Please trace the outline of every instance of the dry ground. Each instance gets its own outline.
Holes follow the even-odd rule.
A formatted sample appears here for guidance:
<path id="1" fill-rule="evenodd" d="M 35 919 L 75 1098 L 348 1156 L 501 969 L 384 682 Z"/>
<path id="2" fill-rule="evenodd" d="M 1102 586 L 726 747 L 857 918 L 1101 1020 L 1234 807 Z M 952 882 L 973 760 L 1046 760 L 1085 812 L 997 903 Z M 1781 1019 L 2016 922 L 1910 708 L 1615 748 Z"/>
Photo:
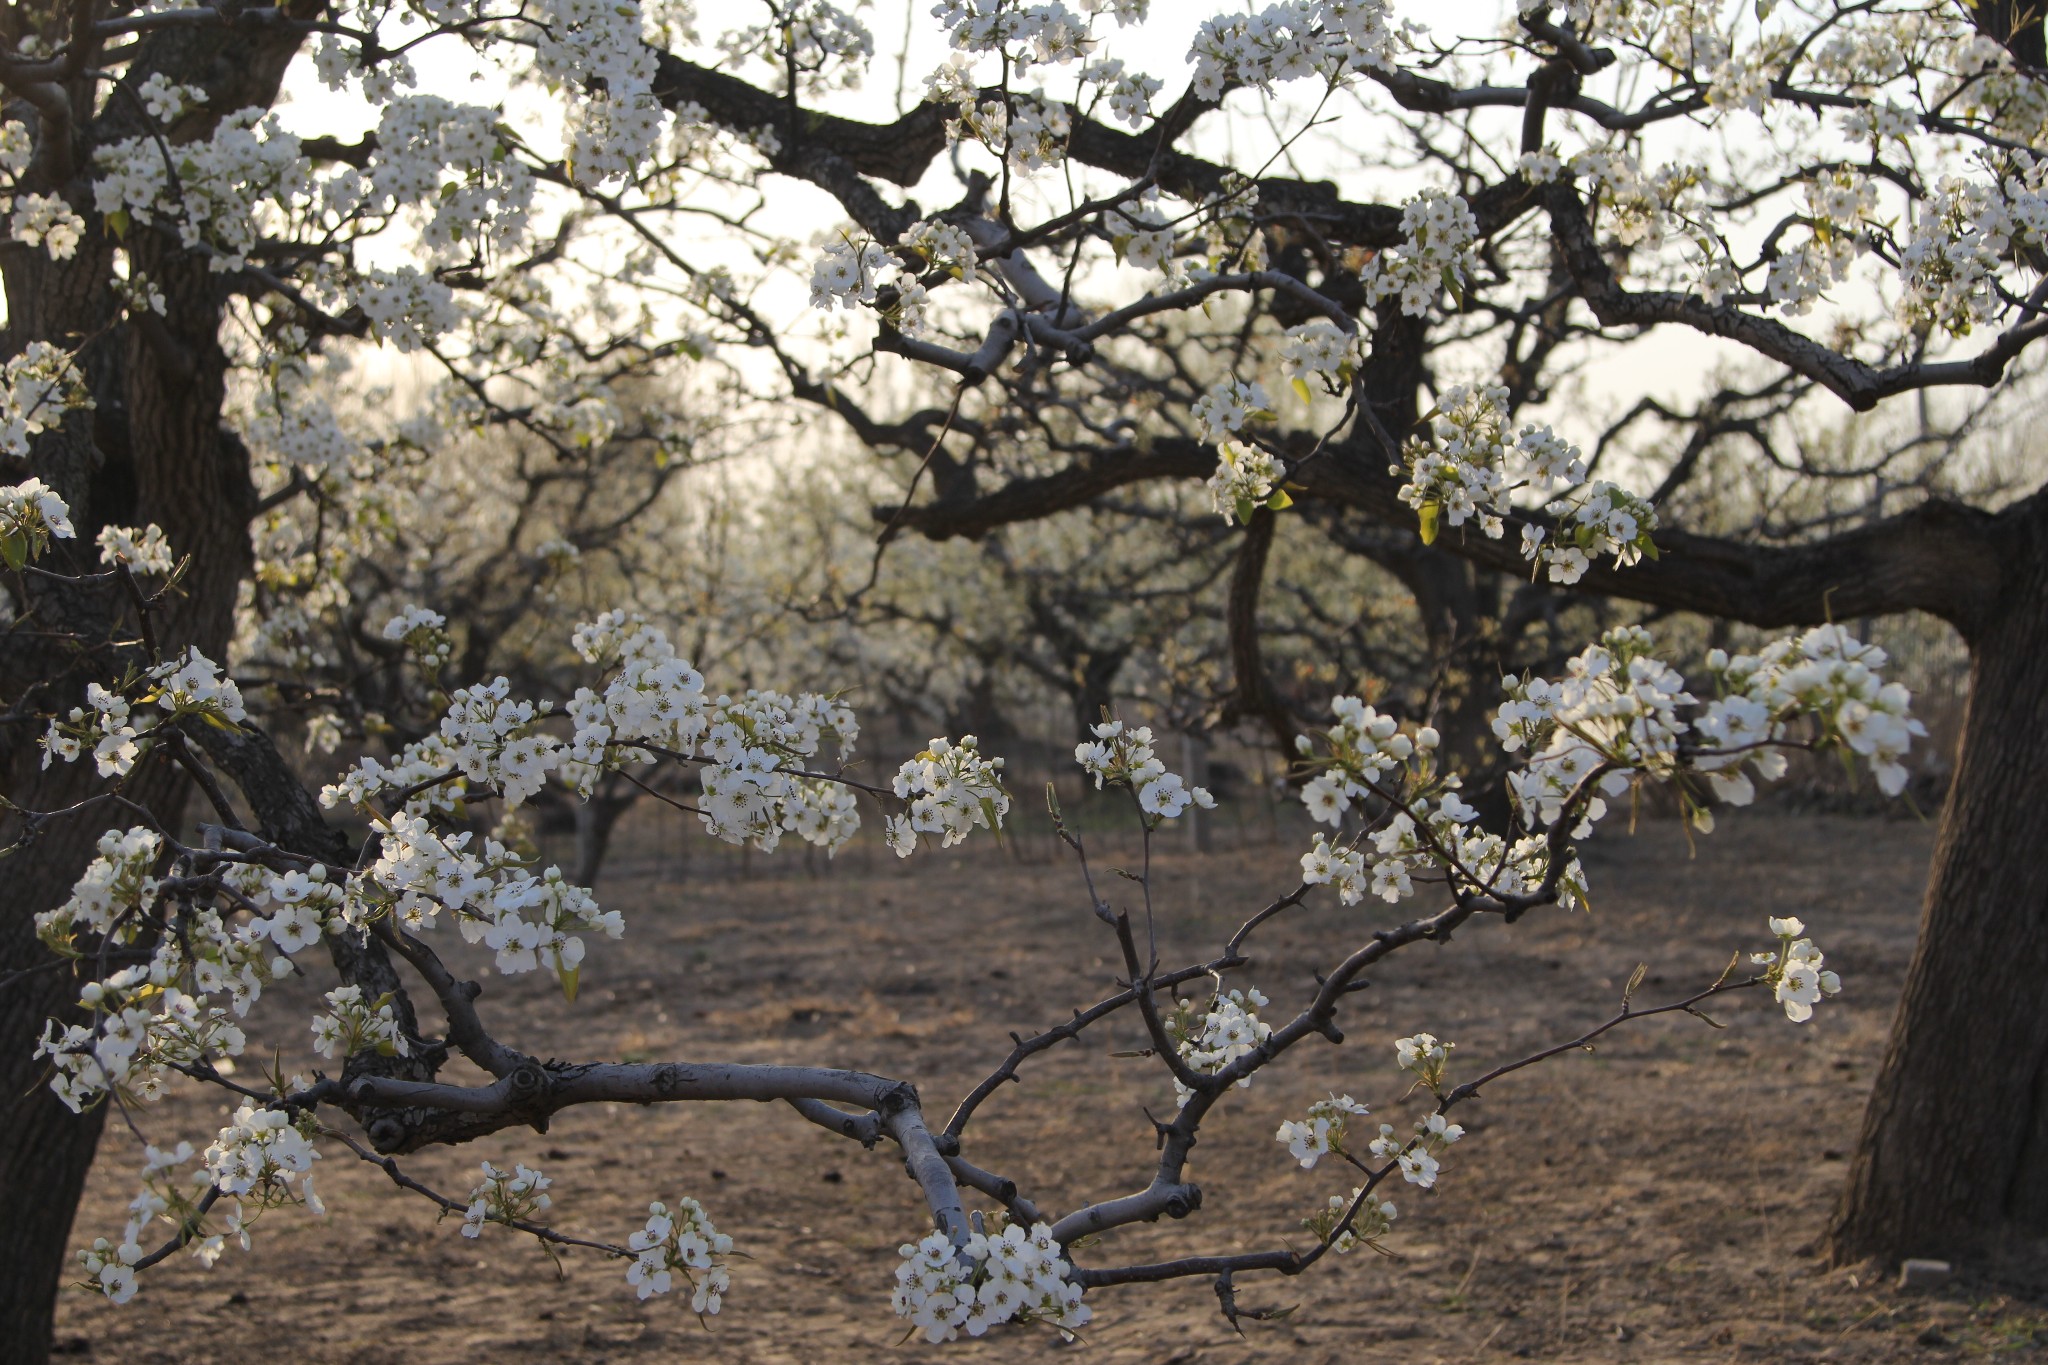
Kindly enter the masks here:
<path id="1" fill-rule="evenodd" d="M 1424 1027 L 1454 1040 L 1465 1072 L 1567 1037 L 1608 1014 L 1635 963 L 1649 963 L 1646 1002 L 1710 981 L 1736 948 L 1760 946 L 1766 914 L 1800 913 L 1849 983 L 1844 998 L 1798 1029 L 1758 998 L 1722 1010 L 1723 1032 L 1682 1017 L 1634 1025 L 1593 1055 L 1574 1054 L 1498 1085 L 1464 1113 L 1469 1130 L 1433 1196 L 1402 1187 L 1395 1259 L 1359 1253 L 1296 1278 L 1246 1281 L 1246 1304 L 1299 1307 L 1286 1321 L 1230 1332 L 1206 1283 L 1095 1293 L 1096 1324 L 1077 1348 L 1031 1332 L 939 1349 L 965 1359 L 1139 1362 L 1722 1361 L 2048 1360 L 2048 1313 L 1978 1277 L 1936 1294 L 1897 1294 L 1879 1266 L 1825 1271 L 1812 1248 L 1836 1188 L 1909 951 L 1930 836 L 1917 824 L 1753 813 L 1689 851 L 1673 823 L 1602 832 L 1588 853 L 1596 913 L 1477 925 L 1451 945 L 1403 951 L 1346 1012 L 1352 1047 L 1305 1044 L 1212 1117 L 1193 1170 L 1208 1196 L 1196 1218 L 1139 1229 L 1085 1252 L 1092 1260 L 1271 1246 L 1344 1180 L 1326 1167 L 1301 1173 L 1271 1139 L 1276 1123 L 1331 1087 L 1398 1111 L 1391 1039 Z M 777 1107 L 741 1103 L 567 1113 L 545 1137 L 521 1129 L 467 1150 L 411 1158 L 412 1173 L 460 1194 L 477 1159 L 536 1161 L 555 1177 L 560 1226 L 621 1240 L 649 1197 L 694 1193 L 750 1255 L 709 1332 L 672 1301 L 635 1302 L 616 1264 L 574 1254 L 560 1276 L 530 1242 L 496 1227 L 474 1243 L 337 1146 L 319 1165 L 330 1218 L 285 1209 L 263 1219 L 254 1254 L 231 1253 L 209 1274 L 180 1256 L 123 1310 L 69 1293 L 59 1335 L 73 1352 L 119 1361 L 544 1362 L 883 1360 L 925 1358 L 932 1348 L 905 1346 L 885 1304 L 897 1244 L 922 1226 L 914 1189 L 885 1148 L 866 1153 Z M 606 894 L 633 911 L 627 941 L 595 952 L 574 1008 L 533 979 L 487 981 L 483 1005 L 506 1040 L 542 1055 L 826 1062 L 915 1079 L 937 1119 L 1001 1052 L 1008 1030 L 1037 1030 L 1109 988 L 1112 943 L 1088 914 L 1069 863 L 1017 861 L 985 844 L 976 858 L 812 877 L 666 880 L 626 866 Z M 1107 1056 L 1136 1041 L 1125 1024 L 1043 1056 L 969 1129 L 967 1153 L 1054 1210 L 1144 1185 L 1152 1145 L 1142 1107 L 1172 1104 L 1152 1063 Z M 1209 950 L 1292 871 L 1285 846 L 1164 859 L 1161 936 L 1168 962 Z M 1322 903 L 1277 922 L 1248 978 L 1286 1005 L 1386 910 Z M 83 1234 L 118 1228 L 133 1176 L 130 1150 L 112 1130 L 80 1219 Z M 218 1106 L 179 1099 L 146 1117 L 152 1139 L 208 1136 Z M 307 999 L 265 998 L 286 1022 L 254 1036 L 302 1036 Z"/>

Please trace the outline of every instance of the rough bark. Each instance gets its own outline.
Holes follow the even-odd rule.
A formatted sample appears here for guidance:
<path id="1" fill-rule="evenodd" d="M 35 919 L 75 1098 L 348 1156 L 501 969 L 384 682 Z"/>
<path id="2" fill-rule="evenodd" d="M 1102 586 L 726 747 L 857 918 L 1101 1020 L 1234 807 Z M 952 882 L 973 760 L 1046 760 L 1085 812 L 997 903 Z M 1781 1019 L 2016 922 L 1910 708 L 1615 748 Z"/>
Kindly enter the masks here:
<path id="1" fill-rule="evenodd" d="M 246 525 L 254 504 L 246 450 L 220 426 L 226 362 L 218 337 L 227 279 L 168 234 L 133 228 L 121 246 L 167 297 L 167 316 L 126 323 L 111 285 L 114 239 L 93 208 L 89 184 L 94 144 L 141 132 L 148 118 L 136 100 L 99 101 L 87 60 L 55 103 L 29 112 L 38 150 L 27 187 L 61 194 L 85 217 L 85 233 L 73 258 L 60 262 L 17 244 L 0 245 L 7 297 L 6 351 L 40 339 L 68 347 L 92 337 L 79 362 L 95 404 L 38 438 L 24 469 L 6 471 L 9 479 L 33 473 L 57 490 L 72 508 L 79 539 L 58 544 L 44 565 L 64 572 L 97 568 L 92 538 L 101 525 L 157 523 L 192 566 L 154 626 L 166 656 L 190 646 L 225 661 L 237 590 L 252 560 Z M 0 1233 L 0 1365 L 33 1365 L 48 1358 L 55 1290 L 68 1264 L 71 1220 L 103 1116 L 73 1117 L 50 1097 L 28 1054 L 46 1016 L 61 1011 L 75 984 L 34 940 L 33 915 L 63 900 L 107 821 L 87 818 L 50 826 L 35 844 L 6 861 L 10 897 L 0 911 L 0 976 L 30 968 L 0 993 L 0 1189 L 35 1193 L 12 1201 Z M 137 661 L 132 648 L 109 644 L 134 632 L 119 595 L 42 583 L 17 591 L 14 611 L 34 610 L 40 630 L 0 640 L 0 693 L 11 703 L 59 710 L 76 702 L 89 678 L 104 680 Z M 209 94 L 164 134 L 174 143 L 206 137 L 226 111 L 271 104 L 303 35 L 254 16 L 249 28 L 237 12 L 217 25 L 155 31 L 136 40 L 125 75 L 136 83 L 157 72 Z M 0 736 L 0 772 L 8 798 L 29 809 L 56 809 L 97 787 L 89 766 L 41 770 L 34 735 L 18 724 Z M 186 789 L 181 775 L 153 761 L 130 776 L 126 790 L 174 826 Z M 287 0 L 286 13 L 305 19 L 319 10 L 307 0 Z M 69 116 L 53 124 L 43 116 L 61 107 Z M 0 822 L 0 843 L 19 831 Z"/>
<path id="2" fill-rule="evenodd" d="M 2048 966 L 2048 802 L 2042 799 L 2042 776 L 2048 767 L 2048 514 L 2037 508 L 2010 527 L 1999 609 L 1973 633 L 1969 710 L 1931 869 L 1919 939 L 1830 1240 L 1837 1260 L 1923 1256 L 1973 1257 L 2008 1250 L 2016 1239 L 2048 1236 L 2048 1015 L 2038 1002 Z"/>
<path id="3" fill-rule="evenodd" d="M 75 819 L 54 824 L 3 863 L 9 892 L 0 917 L 0 1095 L 0 1191 L 35 1191 L 34 1197 L 13 1199 L 0 1233 L 0 1365 L 37 1365 L 49 1355 L 55 1294 L 66 1270 L 72 1218 L 103 1122 L 102 1112 L 73 1116 L 48 1090 L 31 1044 L 51 1017 L 65 1017 L 78 984 L 35 939 L 34 915 L 63 901 L 100 835 L 101 824 Z M 0 641 L 0 687 L 11 701 L 33 692 L 35 705 L 61 707 L 79 698 L 87 674 L 105 662 L 52 637 L 75 631 L 83 641 L 105 640 L 115 601 L 104 591 L 66 591 L 44 581 L 20 580 L 10 606 L 47 629 Z M 114 399 L 98 414 L 73 413 L 38 442 L 33 468 L 70 503 L 84 545 L 115 507 L 124 521 L 133 511 L 132 475 L 121 463 L 126 448 L 94 439 L 96 430 L 118 431 L 124 406 L 116 395 L 122 366 L 115 347 L 90 346 L 80 362 L 94 388 Z M 12 350 L 37 337 L 89 334 L 109 316 L 97 243 L 87 242 L 73 271 L 19 251 L 5 259 Z M 0 734 L 0 770 L 8 799 L 30 809 L 60 809 L 100 786 L 89 768 L 67 766 L 44 772 L 31 728 L 14 724 Z M 59 542 L 47 562 L 56 568 L 90 568 L 81 544 Z M 22 834 L 18 819 L 0 820 L 0 845 Z"/>
<path id="4" fill-rule="evenodd" d="M 68 1269 L 67 1252 L 75 1207 L 104 1121 L 103 1108 L 75 1116 L 47 1089 L 47 1065 L 34 1057 L 31 1043 L 51 1017 L 73 1019 L 78 982 L 70 971 L 47 969 L 52 960 L 35 940 L 34 913 L 63 901 L 98 836 L 98 829 L 80 820 L 53 826 L 44 838 L 5 861 L 9 890 L 5 913 L 0 913 L 0 975 L 26 967 L 45 967 L 0 989 L 0 1035 L 9 1045 L 0 1051 L 0 1191 L 9 1191 L 8 1214 L 0 1225 L 0 1365 L 38 1365 L 50 1352 L 54 1300 Z M 34 763 L 32 751 L 17 754 L 7 773 L 9 791 L 23 791 Z M 57 781 L 33 784 L 52 796 L 64 784 L 83 794 L 87 784 L 72 770 Z M 0 834 L 12 838 L 19 830 L 7 827 Z"/>

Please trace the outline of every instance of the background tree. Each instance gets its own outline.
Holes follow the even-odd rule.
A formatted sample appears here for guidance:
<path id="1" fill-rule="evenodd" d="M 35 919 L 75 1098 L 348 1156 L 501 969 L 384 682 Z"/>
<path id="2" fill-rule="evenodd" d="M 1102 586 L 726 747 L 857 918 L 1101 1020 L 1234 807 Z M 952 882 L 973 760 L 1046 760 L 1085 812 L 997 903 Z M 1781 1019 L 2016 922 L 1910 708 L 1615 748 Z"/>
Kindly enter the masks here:
<path id="1" fill-rule="evenodd" d="M 2038 513 L 2032 453 L 1971 442 L 1987 419 L 1958 388 L 2026 402 L 2015 365 L 2043 332 L 2031 244 L 2043 93 L 2029 58 L 2039 21 L 1993 9 L 1777 7 L 1761 17 L 1689 6 L 1525 12 L 1500 35 L 1426 41 L 1428 73 L 1403 65 L 1372 6 L 1328 16 L 1323 33 L 1365 34 L 1348 82 L 1313 109 L 1344 109 L 1319 156 L 1311 133 L 1284 137 L 1273 158 L 1329 170 L 1331 181 L 1257 174 L 1180 149 L 1228 92 L 1329 73 L 1326 51 L 1275 17 L 1217 20 L 1196 39 L 1194 88 L 1135 135 L 1114 128 L 1122 75 L 1087 83 L 1057 132 L 1043 132 L 1020 85 L 1000 88 L 1001 118 L 959 93 L 959 123 L 1008 158 L 1002 179 L 965 177 L 962 220 L 996 270 L 977 279 L 989 296 L 950 346 L 904 334 L 879 260 L 819 267 L 828 299 L 877 297 L 878 350 L 953 370 L 969 413 L 1032 433 L 1019 452 L 941 469 L 929 499 L 892 523 L 936 535 L 977 535 L 1161 478 L 1210 478 L 1220 507 L 1281 492 L 1380 525 L 1421 524 L 1430 573 L 1452 599 L 1471 591 L 1443 556 L 1572 583 L 1586 592 L 1763 626 L 1924 610 L 1956 626 L 1972 648 L 1971 707 L 1929 893 L 1926 929 L 1833 1237 L 1840 1256 L 1968 1248 L 2048 1226 L 2031 1178 L 2042 1122 L 2032 1103 L 2048 1040 L 2016 984 L 2048 955 L 2039 870 L 2007 865 L 2041 833 L 1997 795 L 2037 723 Z M 1609 347 L 1641 348 L 1659 327 L 1717 339 L 1731 371 L 1675 404 L 1656 397 L 1623 408 L 1573 479 L 1624 470 L 1649 496 L 1619 498 L 1598 478 L 1556 504 L 1501 496 L 1516 470 L 1471 448 L 1474 435 L 1514 445 L 1520 418 L 1580 394 Z M 817 119 L 805 145 L 856 178 L 826 183 L 863 231 L 886 243 L 904 230 L 875 183 L 919 184 L 945 142 L 929 104 L 886 126 Z M 1091 247 L 1164 270 L 1160 289 L 1123 307 L 1080 308 L 1037 260 L 1081 259 Z M 977 227 L 1005 219 L 1019 176 L 1051 143 L 1094 172 L 1036 227 Z M 1652 563 L 1637 536 L 1677 520 L 1708 471 L 1743 471 L 1757 514 L 1695 531 L 1658 529 Z M 1997 1092 L 2003 1118 L 1971 1129 L 1968 1157 L 1930 1181 L 1911 1167 L 1970 1097 Z M 769 101 L 719 73 L 677 66 L 678 89 L 733 124 L 767 116 Z M 1260 426 L 1275 358 L 1295 378 L 1331 380 L 1321 417 Z M 831 393 L 867 440 L 912 452 L 935 441 L 938 413 L 892 424 Z M 1768 158 L 1686 141 L 1686 128 L 1730 129 L 1784 114 Z M 1258 300 L 1202 333 L 1159 332 L 1156 316 L 1239 292 Z M 1346 194 L 1346 182 L 1406 172 L 1436 185 L 1403 209 Z M 1852 443 L 1802 442 L 1830 400 L 1871 416 Z M 1249 516 L 1242 577 L 1256 584 L 1270 530 Z M 1523 444 L 1539 490 L 1555 464 L 1541 427 Z M 1241 630 L 1239 687 L 1259 696 L 1254 650 Z M 1973 981 L 2000 982 L 1990 1023 Z M 1448 380 L 1471 375 L 1499 390 L 1481 396 Z M 1360 164 L 1347 147 L 1400 148 Z M 1467 411 L 1434 417 L 1453 392 Z"/>

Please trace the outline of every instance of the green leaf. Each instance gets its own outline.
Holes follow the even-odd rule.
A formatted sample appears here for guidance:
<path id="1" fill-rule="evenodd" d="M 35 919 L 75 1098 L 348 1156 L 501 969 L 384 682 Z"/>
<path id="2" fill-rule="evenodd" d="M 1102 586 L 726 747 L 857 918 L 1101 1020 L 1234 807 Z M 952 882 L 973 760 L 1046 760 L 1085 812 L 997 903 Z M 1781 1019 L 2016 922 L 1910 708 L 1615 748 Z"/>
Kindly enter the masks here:
<path id="1" fill-rule="evenodd" d="M 1236 501 L 1234 510 L 1240 523 L 1248 523 L 1257 505 L 1249 497 L 1239 497 Z"/>
<path id="2" fill-rule="evenodd" d="M 124 239 L 131 222 L 130 214 L 124 209 L 113 211 L 105 216 L 105 221 L 108 229 L 117 240 Z"/>
<path id="3" fill-rule="evenodd" d="M 1425 545 L 1432 545 L 1437 537 L 1440 511 L 1440 504 L 1430 500 L 1419 509 L 1420 531 L 1421 539 Z"/>
<path id="4" fill-rule="evenodd" d="M 1285 510 L 1293 505 L 1293 498 L 1283 489 L 1275 489 L 1264 505 L 1269 509 L 1276 512 Z"/>
<path id="5" fill-rule="evenodd" d="M 1000 845 L 1002 835 L 1001 820 L 993 799 L 984 797 L 979 803 L 987 827 Z"/>
<path id="6" fill-rule="evenodd" d="M 1292 388 L 1305 405 L 1313 405 L 1313 395 L 1304 378 L 1297 377 L 1292 380 Z"/>
<path id="7" fill-rule="evenodd" d="M 573 1004 L 577 995 L 580 976 L 580 967 L 558 973 L 561 987 L 565 1001 Z"/>
<path id="8" fill-rule="evenodd" d="M 0 558 L 4 558 L 7 567 L 11 570 L 19 570 L 27 563 L 29 548 L 27 534 L 15 530 L 11 530 L 0 536 Z"/>

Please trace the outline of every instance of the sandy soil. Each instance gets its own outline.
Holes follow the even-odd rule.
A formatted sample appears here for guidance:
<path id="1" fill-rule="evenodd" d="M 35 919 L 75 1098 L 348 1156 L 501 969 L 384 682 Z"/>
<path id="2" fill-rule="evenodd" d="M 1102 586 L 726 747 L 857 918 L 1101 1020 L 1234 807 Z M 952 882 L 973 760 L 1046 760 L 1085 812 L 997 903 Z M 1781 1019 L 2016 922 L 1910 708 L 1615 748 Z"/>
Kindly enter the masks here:
<path id="1" fill-rule="evenodd" d="M 1350 1184 L 1326 1167 L 1301 1173 L 1271 1139 L 1276 1124 L 1331 1087 L 1401 1112 L 1391 1039 L 1424 1027 L 1454 1041 L 1465 1073 L 1572 1036 L 1609 1013 L 1635 963 L 1648 963 L 1647 1003 L 1710 981 L 1737 947 L 1758 946 L 1766 914 L 1800 913 L 1848 980 L 1847 994 L 1799 1029 L 1758 998 L 1722 1010 L 1723 1031 L 1683 1018 L 1650 1021 L 1496 1087 L 1464 1114 L 1469 1130 L 1433 1196 L 1402 1187 L 1394 1258 L 1358 1253 L 1294 1279 L 1247 1279 L 1243 1303 L 1296 1309 L 1285 1321 L 1229 1330 L 1206 1283 L 1098 1292 L 1087 1342 L 1070 1348 L 1034 1331 L 938 1349 L 967 1360 L 1087 1359 L 1164 1365 L 1533 1359 L 1589 1362 L 2048 1359 L 2048 1311 L 1968 1274 L 1940 1293 L 1895 1293 L 1880 1266 L 1824 1270 L 1813 1247 L 1838 1183 L 1910 948 L 1930 835 L 1914 823 L 1754 814 L 1689 851 L 1673 823 L 1602 835 L 1588 852 L 1596 913 L 1480 925 L 1449 946 L 1404 951 L 1346 1011 L 1352 1046 L 1304 1045 L 1211 1118 L 1192 1169 L 1208 1197 L 1195 1218 L 1132 1230 L 1085 1253 L 1094 1263 L 1299 1242 L 1298 1217 Z M 635 1302 L 617 1264 L 579 1253 L 557 1270 L 529 1241 L 496 1227 L 475 1243 L 337 1146 L 319 1166 L 330 1218 L 283 1209 L 262 1220 L 254 1254 L 231 1253 L 210 1273 L 178 1257 L 125 1309 L 68 1293 L 59 1336 L 71 1352 L 138 1363 L 237 1360 L 279 1351 L 300 1362 L 891 1360 L 924 1357 L 885 1306 L 897 1244 L 923 1227 L 915 1192 L 886 1146 L 868 1153 L 773 1106 L 738 1104 L 591 1111 L 406 1163 L 413 1175 L 461 1194 L 478 1159 L 534 1161 L 554 1176 L 560 1227 L 621 1240 L 649 1198 L 693 1193 L 750 1256 L 709 1332 L 673 1301 Z M 486 980 L 484 1006 L 502 1038 L 541 1055 L 825 1062 L 914 1079 L 937 1118 L 1002 1054 L 1007 1031 L 1040 1029 L 1107 990 L 1114 943 L 1089 916 L 1071 864 L 1020 860 L 987 848 L 904 875 L 875 863 L 823 877 L 664 879 L 652 863 L 624 865 L 605 893 L 633 911 L 627 941 L 595 953 L 574 1008 L 535 979 Z M 1107 1055 L 1135 1044 L 1134 1020 L 1045 1055 L 981 1111 L 965 1151 L 1053 1210 L 1143 1186 L 1152 1146 L 1143 1107 L 1172 1104 L 1154 1064 Z M 1161 936 L 1168 962 L 1209 949 L 1287 877 L 1293 859 L 1281 846 L 1163 859 Z M 1276 923 L 1247 978 L 1286 1004 L 1387 911 L 1325 903 Z M 133 1182 L 131 1149 L 111 1131 L 82 1214 L 81 1232 L 117 1231 Z M 144 1117 L 151 1139 L 207 1139 L 220 1106 L 178 1098 Z M 288 1023 L 254 1036 L 302 1037 L 306 1002 L 281 993 L 263 1007 Z"/>

